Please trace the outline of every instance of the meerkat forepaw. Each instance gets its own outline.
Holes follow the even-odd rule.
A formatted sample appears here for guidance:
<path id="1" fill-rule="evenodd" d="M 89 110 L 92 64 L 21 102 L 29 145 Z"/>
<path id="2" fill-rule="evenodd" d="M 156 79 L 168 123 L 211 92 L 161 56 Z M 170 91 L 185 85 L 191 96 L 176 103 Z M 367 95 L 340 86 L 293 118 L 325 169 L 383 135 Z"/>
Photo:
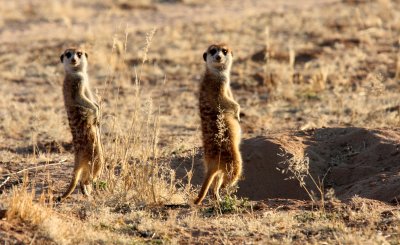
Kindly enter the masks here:
<path id="1" fill-rule="evenodd" d="M 100 112 L 98 108 L 96 106 L 92 109 L 93 111 L 97 118 L 98 115 L 99 117 Z"/>
<path id="2" fill-rule="evenodd" d="M 240 117 L 240 113 L 241 112 L 237 111 L 235 117 L 238 121 L 239 123 L 241 121 Z"/>
<path id="3" fill-rule="evenodd" d="M 99 125 L 100 123 L 100 111 L 97 107 L 95 110 L 94 108 L 94 115 L 95 113 L 94 120 L 94 125 Z"/>
<path id="4" fill-rule="evenodd" d="M 96 116 L 94 119 L 94 125 L 95 125 L 99 126 L 100 124 L 100 120 L 99 116 Z"/>
<path id="5" fill-rule="evenodd" d="M 98 111 L 100 111 L 100 107 L 95 101 L 94 104 Z"/>

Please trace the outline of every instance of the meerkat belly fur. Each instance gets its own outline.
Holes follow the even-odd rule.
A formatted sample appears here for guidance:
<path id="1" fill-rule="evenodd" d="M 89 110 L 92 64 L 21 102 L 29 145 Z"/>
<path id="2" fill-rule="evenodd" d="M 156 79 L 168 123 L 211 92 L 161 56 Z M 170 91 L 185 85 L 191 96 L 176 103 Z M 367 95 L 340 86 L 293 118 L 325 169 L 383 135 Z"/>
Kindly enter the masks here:
<path id="1" fill-rule="evenodd" d="M 84 195 L 89 195 L 91 191 L 91 187 L 92 181 L 96 179 L 102 170 L 104 159 L 100 140 L 99 123 L 99 107 L 94 98 L 90 89 L 87 71 L 87 62 L 88 54 L 82 50 L 70 48 L 64 51 L 60 58 L 65 70 L 65 77 L 63 85 L 63 90 L 64 102 L 73 139 L 73 143 L 75 154 L 75 163 L 72 180 L 66 192 L 59 199 L 59 201 L 69 196 L 74 190 L 79 182 Z"/>
<path id="2" fill-rule="evenodd" d="M 239 147 L 241 139 L 241 130 L 239 122 L 240 106 L 233 98 L 230 86 L 230 71 L 233 57 L 232 52 L 228 46 L 223 44 L 218 45 L 211 45 L 203 55 L 206 65 L 206 70 L 200 86 L 199 105 L 201 121 L 202 137 L 204 149 L 204 163 L 206 171 L 205 179 L 198 196 L 194 203 L 198 204 L 202 202 L 211 186 L 216 199 L 220 201 L 219 188 L 233 186 L 237 182 L 241 175 L 242 171 L 242 160 Z"/>

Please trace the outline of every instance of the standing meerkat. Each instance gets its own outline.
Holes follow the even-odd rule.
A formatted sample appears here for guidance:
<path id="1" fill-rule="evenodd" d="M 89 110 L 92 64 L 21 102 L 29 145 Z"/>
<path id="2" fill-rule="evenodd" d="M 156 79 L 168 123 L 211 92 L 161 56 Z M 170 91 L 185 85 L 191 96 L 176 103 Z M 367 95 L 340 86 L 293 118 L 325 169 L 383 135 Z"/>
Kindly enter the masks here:
<path id="1" fill-rule="evenodd" d="M 64 66 L 65 73 L 65 77 L 63 85 L 63 93 L 65 106 L 73 139 L 73 143 L 75 154 L 75 164 L 73 172 L 73 177 L 67 190 L 58 200 L 60 201 L 70 195 L 74 190 L 79 181 L 83 195 L 90 195 L 92 181 L 96 179 L 102 170 L 104 160 L 100 138 L 99 125 L 99 107 L 94 98 L 89 86 L 89 82 L 87 72 L 87 63 L 88 56 L 86 52 L 79 49 L 71 48 L 65 50 L 60 59 Z"/>
<path id="2" fill-rule="evenodd" d="M 206 176 L 198 196 L 194 203 L 198 204 L 202 202 L 212 184 L 214 197 L 218 200 L 220 200 L 219 190 L 221 186 L 224 187 L 234 186 L 242 174 L 242 160 L 239 147 L 241 139 L 241 130 L 239 122 L 240 106 L 233 98 L 230 86 L 230 71 L 233 57 L 231 49 L 225 44 L 218 45 L 211 45 L 203 55 L 203 58 L 206 63 L 206 70 L 200 86 L 199 103 L 201 122 L 202 136 L 204 151 L 204 161 L 206 172 Z"/>

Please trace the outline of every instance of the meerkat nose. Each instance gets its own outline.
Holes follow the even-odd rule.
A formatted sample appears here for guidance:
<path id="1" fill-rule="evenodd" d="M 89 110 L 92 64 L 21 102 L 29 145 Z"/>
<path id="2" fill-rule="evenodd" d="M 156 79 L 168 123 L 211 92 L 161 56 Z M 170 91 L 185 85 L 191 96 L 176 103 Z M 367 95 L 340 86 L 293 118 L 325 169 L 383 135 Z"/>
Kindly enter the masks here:
<path id="1" fill-rule="evenodd" d="M 217 61 L 220 61 L 221 60 L 221 56 L 218 55 L 215 57 Z"/>

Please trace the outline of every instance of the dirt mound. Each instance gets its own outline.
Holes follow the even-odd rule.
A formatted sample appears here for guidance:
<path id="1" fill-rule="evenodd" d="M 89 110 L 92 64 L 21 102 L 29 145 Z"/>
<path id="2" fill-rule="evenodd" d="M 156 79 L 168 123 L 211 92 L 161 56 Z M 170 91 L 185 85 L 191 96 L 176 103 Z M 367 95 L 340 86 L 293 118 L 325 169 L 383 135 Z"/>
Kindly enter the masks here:
<path id="1" fill-rule="evenodd" d="M 344 200 L 357 195 L 361 197 L 389 202 L 397 202 L 400 198 L 400 129 L 391 130 L 387 129 L 368 129 L 351 127 L 353 128 L 323 128 L 304 131 L 277 133 L 243 140 L 241 149 L 244 162 L 244 171 L 243 178 L 239 183 L 238 196 L 248 198 L 252 200 L 260 200 L 271 198 L 309 199 L 308 195 L 300 186 L 298 180 L 288 178 L 293 175 L 281 172 L 286 169 L 288 160 L 294 157 L 298 159 L 309 159 L 309 172 L 316 179 L 321 179 L 326 175 L 324 185 L 326 189 L 332 188 L 337 198 Z M 175 159 L 172 163 L 177 172 L 177 176 L 184 177 L 193 164 L 194 172 L 191 183 L 201 185 L 203 178 L 202 154 L 200 153 L 190 158 Z M 308 190 L 317 191 L 312 183 L 309 176 L 305 179 Z"/>

